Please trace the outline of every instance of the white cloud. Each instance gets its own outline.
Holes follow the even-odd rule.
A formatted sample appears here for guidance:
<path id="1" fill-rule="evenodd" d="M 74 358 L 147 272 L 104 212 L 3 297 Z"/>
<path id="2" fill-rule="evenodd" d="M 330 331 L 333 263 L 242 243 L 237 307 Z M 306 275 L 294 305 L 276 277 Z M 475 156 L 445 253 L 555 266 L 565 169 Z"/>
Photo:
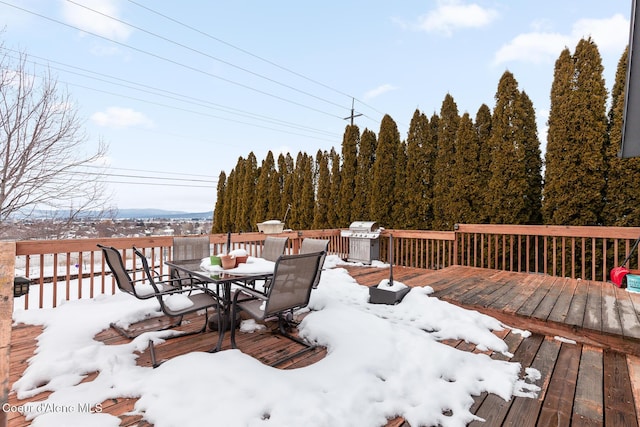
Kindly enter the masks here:
<path id="1" fill-rule="evenodd" d="M 630 22 L 621 14 L 616 14 L 610 18 L 602 19 L 583 19 L 578 21 L 573 25 L 572 34 L 576 42 L 581 38 L 592 37 L 601 52 L 610 51 L 621 54 L 629 39 Z"/>
<path id="2" fill-rule="evenodd" d="M 112 39 L 120 41 L 126 40 L 131 35 L 131 28 L 123 24 L 104 15 L 119 18 L 119 0 L 76 0 L 81 6 L 68 2 L 63 2 L 62 7 L 62 14 L 66 22 L 81 29 Z M 101 13 L 97 13 L 88 9 L 92 9 Z"/>
<path id="3" fill-rule="evenodd" d="M 438 7 L 425 15 L 419 17 L 418 28 L 423 31 L 440 33 L 449 37 L 455 30 L 461 28 L 479 28 L 487 26 L 499 16 L 496 10 L 484 8 L 474 3 L 468 4 L 464 4 L 457 0 L 442 0 L 438 2 Z"/>
<path id="4" fill-rule="evenodd" d="M 521 61 L 535 63 L 541 63 L 555 60 L 563 49 L 570 46 L 572 41 L 572 37 L 556 33 L 548 33 L 532 32 L 518 35 L 507 44 L 502 46 L 496 53 L 494 57 L 494 64 L 499 64 L 514 61 Z"/>
<path id="5" fill-rule="evenodd" d="M 91 116 L 91 120 L 99 126 L 119 128 L 131 127 L 139 125 L 150 127 L 154 124 L 148 117 L 146 117 L 143 113 L 135 111 L 129 108 L 113 107 L 109 107 L 105 112 L 96 112 Z"/>
<path id="6" fill-rule="evenodd" d="M 591 37 L 597 45 L 600 53 L 608 52 L 621 53 L 628 42 L 629 32 L 629 22 L 619 13 L 610 18 L 600 19 L 582 19 L 575 22 L 572 26 L 570 34 L 563 34 L 551 32 L 537 31 L 520 34 L 499 49 L 494 56 L 494 64 L 499 64 L 514 61 L 537 63 L 555 61 L 562 50 L 566 47 L 573 49 L 581 38 Z M 533 25 L 538 28 L 538 23 Z"/>
<path id="7" fill-rule="evenodd" d="M 390 84 L 384 84 L 380 86 L 368 91 L 364 94 L 364 99 L 366 100 L 370 100 L 379 96 L 387 92 L 398 89 L 394 86 Z"/>

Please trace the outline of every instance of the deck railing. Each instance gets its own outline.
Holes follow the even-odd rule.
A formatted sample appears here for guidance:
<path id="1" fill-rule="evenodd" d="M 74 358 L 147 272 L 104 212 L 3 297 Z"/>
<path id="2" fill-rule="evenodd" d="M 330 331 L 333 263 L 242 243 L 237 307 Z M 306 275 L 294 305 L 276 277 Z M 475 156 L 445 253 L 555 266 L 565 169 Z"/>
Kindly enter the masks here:
<path id="1" fill-rule="evenodd" d="M 454 264 L 455 256 L 455 232 L 407 230 L 388 229 L 383 231 L 381 235 L 381 260 L 388 262 L 393 261 L 393 265 L 430 269 L 434 270 L 444 268 Z M 393 252 L 393 260 L 389 260 L 389 236 L 392 236 Z"/>
<path id="2" fill-rule="evenodd" d="M 380 239 L 380 259 L 385 262 L 392 261 L 394 265 L 431 269 L 439 269 L 454 265 L 459 265 L 605 281 L 611 268 L 622 263 L 640 234 L 639 228 L 485 225 L 459 224 L 452 232 L 397 230 L 383 230 Z M 116 293 L 116 285 L 108 270 L 96 245 L 100 243 L 113 246 L 121 250 L 128 267 L 132 267 L 133 246 L 141 248 L 149 259 L 151 267 L 162 274 L 168 273 L 164 262 L 172 258 L 172 236 L 149 236 L 133 238 L 15 241 L 15 271 L 29 277 L 35 285 L 30 293 L 15 302 L 16 308 L 54 307 L 64 300 L 80 298 L 91 298 L 97 295 Z M 289 237 L 287 253 L 297 253 L 303 239 L 309 237 L 330 239 L 329 253 L 347 259 L 349 250 L 349 238 L 341 236 L 340 229 L 285 232 L 280 235 Z M 210 234 L 212 253 L 221 253 L 229 249 L 245 249 L 250 255 L 257 256 L 261 253 L 265 236 L 261 233 Z M 628 265 L 631 269 L 639 269 L 640 253 L 635 253 Z M 393 236 L 393 260 L 389 260 L 389 236 Z"/>
<path id="3" fill-rule="evenodd" d="M 150 267 L 162 274 L 169 273 L 164 261 L 172 259 L 173 236 L 154 236 L 150 237 L 90 239 L 15 241 L 15 270 L 32 279 L 33 289 L 28 294 L 16 301 L 16 307 L 33 308 L 54 307 L 64 300 L 93 297 L 102 294 L 114 294 L 116 290 L 116 282 L 110 274 L 97 244 L 113 246 L 119 249 L 128 268 L 132 269 L 133 279 L 140 273 L 133 268 L 133 246 L 141 249 L 149 260 Z M 235 249 L 245 249 L 250 255 L 257 256 L 262 252 L 265 235 L 260 233 L 214 234 L 209 236 L 213 253 L 221 253 Z M 314 231 L 286 232 L 279 235 L 289 237 L 287 253 L 297 253 L 303 239 L 309 237 L 328 239 L 330 242 L 328 252 L 346 258 L 348 251 L 348 241 L 340 235 L 340 230 L 312 230 Z"/>
<path id="4" fill-rule="evenodd" d="M 467 266 L 513 271 L 547 274 L 554 276 L 577 278 L 601 281 L 607 281 L 610 269 L 621 264 L 630 252 L 633 245 L 640 235 L 640 227 L 610 227 L 486 225 L 459 224 L 456 228 L 456 264 Z M 627 266 L 632 269 L 639 269 L 640 254 L 636 252 L 631 258 Z"/>

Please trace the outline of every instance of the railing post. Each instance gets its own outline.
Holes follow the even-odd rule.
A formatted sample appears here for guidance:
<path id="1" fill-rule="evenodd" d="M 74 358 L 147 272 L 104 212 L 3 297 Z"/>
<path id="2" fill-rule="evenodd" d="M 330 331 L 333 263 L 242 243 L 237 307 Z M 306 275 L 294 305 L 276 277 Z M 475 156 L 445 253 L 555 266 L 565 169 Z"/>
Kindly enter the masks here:
<path id="1" fill-rule="evenodd" d="M 458 252 L 458 240 L 460 236 L 459 229 L 459 224 L 454 224 L 454 231 L 453 252 L 453 265 L 459 265 Z"/>
<path id="2" fill-rule="evenodd" d="M 3 406 L 8 403 L 9 386 L 9 371 L 10 365 L 9 360 L 12 325 L 13 301 L 13 286 L 15 270 L 16 247 L 15 242 L 0 242 L 0 379 L 1 383 L 0 400 L 0 404 Z M 8 422 L 8 415 L 4 410 L 0 410 L 0 427 L 6 427 Z"/>

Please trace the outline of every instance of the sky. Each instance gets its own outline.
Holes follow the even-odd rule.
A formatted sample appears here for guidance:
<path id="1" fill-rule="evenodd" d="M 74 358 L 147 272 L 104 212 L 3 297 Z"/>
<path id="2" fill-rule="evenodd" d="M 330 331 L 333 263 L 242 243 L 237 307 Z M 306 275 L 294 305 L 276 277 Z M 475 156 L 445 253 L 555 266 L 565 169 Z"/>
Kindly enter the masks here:
<path id="1" fill-rule="evenodd" d="M 155 368 L 136 366 L 137 352 L 147 351 L 149 338 L 158 342 L 172 331 L 146 333 L 126 344 L 107 345 L 92 338 L 112 322 L 134 322 L 157 310 L 157 300 L 138 300 L 124 293 L 66 302 L 54 308 L 24 310 L 16 300 L 14 322 L 46 326 L 38 339 L 38 348 L 21 378 L 11 386 L 20 400 L 46 391 L 53 392 L 33 405 L 20 402 L 35 426 L 119 426 L 120 419 L 101 412 L 101 401 L 123 397 L 140 397 L 133 410 L 157 427 L 214 425 L 237 426 L 363 426 L 384 425 L 386 419 L 401 415 L 412 425 L 464 426 L 477 417 L 469 412 L 474 396 L 486 391 L 507 400 L 517 396 L 536 398 L 542 377 L 539 370 L 509 360 L 512 356 L 506 343 L 493 332 L 508 329 L 527 340 L 530 332 L 510 328 L 494 318 L 450 304 L 430 295 L 434 290 L 429 287 L 414 287 L 398 305 L 368 304 L 368 288 L 357 283 L 342 266 L 343 262 L 335 254 L 326 257 L 319 287 L 312 292 L 308 312 L 299 327 L 301 336 L 327 348 L 327 357 L 307 367 L 290 370 L 269 367 L 239 350 L 224 349 L 216 353 L 192 352 L 174 357 Z M 487 354 L 462 351 L 440 342 L 448 339 L 465 340 L 483 351 L 492 351 L 505 355 L 505 360 L 493 360 Z M 256 333 L 258 324 L 247 320 L 241 326 L 241 333 Z M 81 382 L 85 374 L 99 372 L 92 381 Z M 555 337 L 564 343 L 576 344 L 566 338 Z M 156 347 L 158 357 L 162 358 L 162 347 Z"/>
<path id="2" fill-rule="evenodd" d="M 110 147 L 105 159 L 110 205 L 119 208 L 156 208 L 191 212 L 210 211 L 215 205 L 217 180 L 221 171 L 229 174 L 240 156 L 246 158 L 252 150 L 260 163 L 270 149 L 275 154 L 304 152 L 314 156 L 318 150 L 340 149 L 344 130 L 354 109 L 354 124 L 378 132 L 381 118 L 388 113 L 397 123 L 401 138 L 405 140 L 412 115 L 417 108 L 429 117 L 438 111 L 447 92 L 454 97 L 460 114 L 467 112 L 473 117 L 483 103 L 492 108 L 499 78 L 508 69 L 534 103 L 541 146 L 544 150 L 554 63 L 565 47 L 573 51 L 581 37 L 592 37 L 601 52 L 607 89 L 611 91 L 617 64 L 629 39 L 630 0 L 521 0 L 442 0 L 418 2 L 356 1 L 345 2 L 243 1 L 221 3 L 205 1 L 176 2 L 141 0 L 0 0 L 5 54 L 27 53 L 38 75 L 48 66 L 62 89 L 69 91 L 85 127 L 87 153 L 102 140 Z"/>

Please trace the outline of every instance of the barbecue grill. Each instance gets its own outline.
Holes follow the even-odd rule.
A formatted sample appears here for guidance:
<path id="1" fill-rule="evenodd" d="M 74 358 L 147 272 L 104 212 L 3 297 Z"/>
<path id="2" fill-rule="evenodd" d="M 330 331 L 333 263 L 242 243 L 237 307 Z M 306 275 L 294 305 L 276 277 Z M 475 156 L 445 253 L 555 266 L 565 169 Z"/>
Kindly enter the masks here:
<path id="1" fill-rule="evenodd" d="M 382 229 L 378 226 L 377 222 L 371 221 L 354 221 L 350 226 L 348 230 L 341 230 L 341 236 L 349 238 L 349 249 L 348 262 L 361 262 L 369 265 L 374 260 L 379 260 L 380 254 L 380 244 L 379 239 Z"/>

